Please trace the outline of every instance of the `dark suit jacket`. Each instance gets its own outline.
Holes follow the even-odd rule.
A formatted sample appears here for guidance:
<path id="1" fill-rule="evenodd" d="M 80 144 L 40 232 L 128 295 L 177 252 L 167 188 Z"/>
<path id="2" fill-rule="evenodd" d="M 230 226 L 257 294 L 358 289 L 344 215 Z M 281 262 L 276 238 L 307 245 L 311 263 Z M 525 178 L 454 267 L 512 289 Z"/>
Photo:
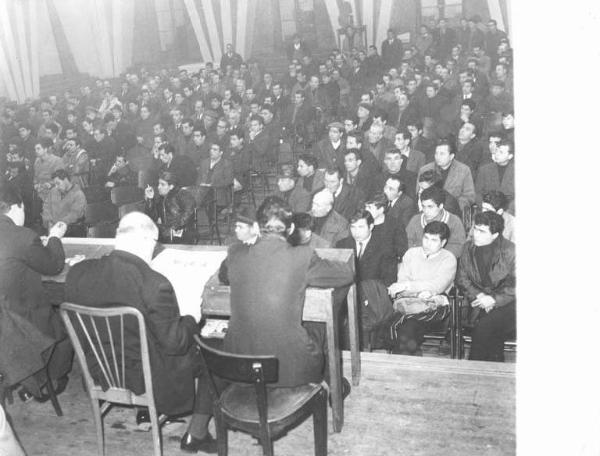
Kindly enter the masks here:
<path id="1" fill-rule="evenodd" d="M 306 212 L 310 211 L 312 200 L 312 195 L 302 187 L 297 185 L 293 189 L 289 191 L 284 193 L 279 191 L 280 190 L 275 191 L 273 195 L 283 199 L 286 203 L 287 202 L 291 209 L 293 213 Z"/>
<path id="2" fill-rule="evenodd" d="M 333 209 L 347 220 L 349 221 L 351 217 L 355 214 L 358 209 L 362 207 L 365 201 L 365 196 L 361 189 L 352 185 L 343 182 L 341 192 L 336 198 L 334 195 L 334 204 Z"/>
<path id="3" fill-rule="evenodd" d="M 267 130 L 263 129 L 253 140 L 248 139 L 247 146 L 251 157 L 253 170 L 263 171 L 267 169 L 267 160 L 272 157 L 271 147 L 272 149 L 272 141 Z"/>
<path id="4" fill-rule="evenodd" d="M 382 241 L 393 251 L 397 263 L 401 262 L 404 255 L 408 248 L 408 241 L 406 227 L 400 219 L 386 215 L 384 223 L 374 226 L 373 231 L 373 236 L 384 239 Z"/>
<path id="5" fill-rule="evenodd" d="M 110 254 L 99 259 L 86 260 L 72 267 L 67 276 L 65 287 L 65 297 L 67 301 L 90 307 L 108 307 L 115 304 L 133 306 L 144 315 L 147 330 L 149 351 L 155 401 L 159 412 L 167 414 L 180 414 L 192 410 L 194 391 L 193 367 L 197 363 L 193 335 L 199 330 L 192 316 L 180 316 L 176 297 L 172 286 L 168 279 L 152 269 L 140 258 L 125 251 L 115 250 Z M 137 322 L 125 319 L 125 332 L 126 384 L 138 395 L 145 391 L 141 367 L 141 359 L 139 351 L 139 336 L 137 332 Z M 103 378 L 96 365 L 91 365 L 91 371 L 97 379 Z"/>
<path id="6" fill-rule="evenodd" d="M 389 43 L 388 39 L 384 40 L 381 45 L 381 56 L 383 61 L 387 68 L 399 65 L 402 59 L 403 55 L 403 46 L 401 41 L 396 38 L 395 37 L 391 44 Z"/>
<path id="7" fill-rule="evenodd" d="M 61 241 L 55 237 L 50 238 L 46 247 L 43 246 L 38 235 L 33 231 L 27 228 L 16 226 L 11 219 L 4 215 L 0 215 L 0 298 L 6 299 L 9 310 L 30 322 L 45 335 L 56 340 L 61 339 L 66 336 L 59 315 L 51 305 L 42 284 L 41 274 L 55 275 L 61 272 L 64 267 L 64 253 Z M 57 378 L 68 373 L 70 369 L 73 352 L 69 342 L 61 345 L 61 349 L 55 352 L 51 360 L 50 371 L 52 377 Z"/>
<path id="8" fill-rule="evenodd" d="M 173 157 L 172 161 L 168 167 L 161 163 L 163 162 L 159 160 L 156 162 L 161 165 L 159 172 L 166 171 L 174 173 L 177 177 L 179 181 L 179 186 L 186 187 L 193 185 L 198 177 L 196 167 L 191 158 L 185 155 L 178 155 Z"/>
<path id="9" fill-rule="evenodd" d="M 343 138 L 341 141 L 337 151 L 334 149 L 332 144 L 328 137 L 316 143 L 313 148 L 313 154 L 318 160 L 318 164 L 319 168 L 336 168 L 343 172 L 344 170 L 344 159 L 345 147 Z"/>
<path id="10" fill-rule="evenodd" d="M 475 185 L 476 201 L 479 205 L 481 203 L 483 195 L 491 190 L 498 190 L 502 192 L 506 195 L 509 202 L 513 201 L 515 193 L 514 172 L 514 160 L 512 160 L 508 163 L 501 182 L 499 177 L 498 166 L 496 163 L 489 163 L 482 166 L 479 171 Z"/>
<path id="11" fill-rule="evenodd" d="M 319 259 L 309 246 L 292 247 L 283 237 L 270 234 L 262 237 L 253 247 L 238 243 L 229 247 L 227 260 L 228 279 L 231 289 L 231 317 L 224 345 L 226 350 L 237 353 L 251 355 L 275 355 L 279 360 L 279 378 L 277 386 L 292 387 L 311 382 L 320 382 L 323 378 L 323 350 L 309 335 L 301 323 L 306 286 L 329 287 L 341 287 L 353 282 L 353 273 L 349 265 Z"/>
<path id="12" fill-rule="evenodd" d="M 216 189 L 217 206 L 227 206 L 230 200 L 228 192 L 224 191 L 223 190 L 233 183 L 233 165 L 229 160 L 222 158 L 215 164 L 213 169 L 210 171 L 210 157 L 201 161 L 198 171 L 197 185 L 204 184 L 209 184 L 212 188 Z"/>
<path id="13" fill-rule="evenodd" d="M 481 163 L 483 158 L 483 147 L 480 141 L 475 138 L 463 146 L 462 150 L 457 149 L 456 155 L 456 159 L 460 162 L 466 164 L 470 168 L 473 180 L 475 181 Z"/>
<path id="14" fill-rule="evenodd" d="M 405 193 L 402 193 L 391 208 L 388 208 L 386 214 L 386 218 L 393 218 L 400 221 L 406 228 L 411 219 L 417 212 L 417 206 L 414 200 Z"/>
<path id="15" fill-rule="evenodd" d="M 377 193 L 381 193 L 383 189 L 378 187 L 381 181 L 381 177 L 379 171 L 370 167 L 366 163 L 361 163 L 356 176 L 353 180 L 352 186 L 353 185 L 362 191 L 366 201 L 372 198 Z M 348 177 L 346 174 L 345 181 L 348 185 Z"/>
<path id="16" fill-rule="evenodd" d="M 454 159 L 451 164 L 449 173 L 444 184 L 444 189 L 454 196 L 458 200 L 461 210 L 466 206 L 475 202 L 475 192 L 472 175 L 469 167 L 455 159 Z M 437 167 L 436 162 L 431 162 L 422 167 L 419 173 L 419 175 L 425 171 L 431 169 L 436 169 Z"/>
<path id="17" fill-rule="evenodd" d="M 372 280 L 380 280 L 387 286 L 396 281 L 398 263 L 396 259 L 395 253 L 384 241 L 382 237 L 372 235 L 363 252 L 360 258 L 356 260 L 357 250 L 357 242 L 350 236 L 343 239 L 336 244 L 336 248 L 353 249 L 355 256 L 357 281 Z"/>

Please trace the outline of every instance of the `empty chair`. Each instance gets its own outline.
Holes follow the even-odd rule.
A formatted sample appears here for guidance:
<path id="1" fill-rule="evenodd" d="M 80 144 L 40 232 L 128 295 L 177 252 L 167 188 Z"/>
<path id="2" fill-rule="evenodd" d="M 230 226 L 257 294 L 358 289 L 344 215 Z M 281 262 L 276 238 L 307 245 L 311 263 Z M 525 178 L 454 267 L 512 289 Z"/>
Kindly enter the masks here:
<path id="1" fill-rule="evenodd" d="M 211 380 L 209 384 L 213 405 L 217 436 L 219 456 L 227 456 L 227 429 L 236 429 L 250 434 L 260 440 L 264 455 L 273 456 L 273 441 L 285 433 L 291 427 L 313 415 L 315 446 L 315 455 L 322 456 L 327 455 L 327 393 L 322 384 L 311 383 L 293 388 L 284 388 L 268 387 L 267 383 L 275 383 L 278 379 L 278 359 L 273 356 L 249 356 L 232 354 L 213 349 L 202 342 L 199 336 L 195 335 L 203 361 Z M 221 392 L 217 391 L 215 384 L 215 376 L 233 382 Z"/>
<path id="2" fill-rule="evenodd" d="M 105 452 L 103 417 L 113 404 L 131 405 L 148 407 L 151 423 L 155 456 L 162 456 L 162 443 L 160 427 L 166 420 L 166 415 L 158 416 L 155 404 L 150 366 L 147 335 L 144 318 L 140 311 L 132 307 L 124 306 L 108 308 L 87 307 L 65 302 L 61 304 L 60 311 L 83 373 L 86 389 L 91 400 L 97 435 L 99 454 L 104 456 Z M 131 323 L 130 319 L 134 319 L 139 338 L 139 345 L 145 390 L 144 394 L 136 394 L 127 386 L 126 369 L 125 334 L 131 331 Z M 127 350 L 131 350 L 132 346 L 128 345 Z"/>

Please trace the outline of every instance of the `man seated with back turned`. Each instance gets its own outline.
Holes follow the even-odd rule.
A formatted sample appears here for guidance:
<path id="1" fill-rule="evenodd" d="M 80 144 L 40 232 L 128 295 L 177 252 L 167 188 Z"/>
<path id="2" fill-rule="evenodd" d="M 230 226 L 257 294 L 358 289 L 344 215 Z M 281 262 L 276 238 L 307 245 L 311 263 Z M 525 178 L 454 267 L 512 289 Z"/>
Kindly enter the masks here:
<path id="1" fill-rule="evenodd" d="M 130 212 L 120 220 L 115 239 L 115 250 L 102 258 L 86 260 L 73 266 L 67 275 L 65 287 L 65 299 L 76 304 L 93 307 L 110 307 L 116 305 L 125 305 L 134 307 L 142 313 L 146 323 L 154 396 L 158 412 L 170 415 L 178 415 L 194 410 L 190 425 L 181 442 L 181 448 L 196 451 L 216 452 L 216 443 L 209 434 L 202 434 L 196 431 L 198 421 L 197 408 L 201 401 L 198 394 L 194 395 L 194 376 L 199 375 L 200 365 L 193 337 L 200 330 L 193 317 L 180 315 L 176 296 L 172 285 L 166 277 L 150 268 L 150 264 L 158 236 L 158 229 L 149 217 L 139 212 Z M 126 351 L 126 386 L 137 394 L 143 393 L 145 389 L 141 367 L 141 353 L 135 348 L 139 346 L 136 324 L 125 319 L 125 346 L 132 348 Z M 91 365 L 92 376 L 101 378 L 98 365 Z M 145 419 L 143 409 L 138 413 L 138 424 Z"/>
<path id="2" fill-rule="evenodd" d="M 248 355 L 275 355 L 279 361 L 279 375 L 276 387 L 293 388 L 311 382 L 321 382 L 324 378 L 324 326 L 318 323 L 301 323 L 306 287 L 345 287 L 353 282 L 353 273 L 350 264 L 320 259 L 309 245 L 291 246 L 287 239 L 295 230 L 290 209 L 280 198 L 268 197 L 259 208 L 257 214 L 261 237 L 254 245 L 236 243 L 229 247 L 227 259 L 227 277 L 222 277 L 230 286 L 231 317 L 224 343 L 224 351 Z M 212 413 L 212 402 L 210 397 L 202 395 L 205 433 Z"/>

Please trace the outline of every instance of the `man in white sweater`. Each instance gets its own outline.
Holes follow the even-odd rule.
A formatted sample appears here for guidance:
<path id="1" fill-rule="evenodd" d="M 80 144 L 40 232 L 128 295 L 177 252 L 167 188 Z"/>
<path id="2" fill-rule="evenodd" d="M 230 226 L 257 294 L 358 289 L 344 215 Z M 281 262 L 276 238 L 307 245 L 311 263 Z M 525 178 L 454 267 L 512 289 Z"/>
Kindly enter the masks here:
<path id="1" fill-rule="evenodd" d="M 431 308 L 424 312 L 414 315 L 404 315 L 398 320 L 400 324 L 396 325 L 397 343 L 394 352 L 413 355 L 421 353 L 420 348 L 425 331 L 439 325 L 445 312 L 436 312 L 436 305 L 443 301 L 447 306 L 448 302 L 442 295 L 451 288 L 455 277 L 457 266 L 457 259 L 453 254 L 444 248 L 451 235 L 450 229 L 446 223 L 439 221 L 431 221 L 424 226 L 421 246 L 410 248 L 405 254 L 398 268 L 397 281 L 387 288 L 393 299 L 397 295 L 420 298 L 424 302 L 431 303 Z"/>

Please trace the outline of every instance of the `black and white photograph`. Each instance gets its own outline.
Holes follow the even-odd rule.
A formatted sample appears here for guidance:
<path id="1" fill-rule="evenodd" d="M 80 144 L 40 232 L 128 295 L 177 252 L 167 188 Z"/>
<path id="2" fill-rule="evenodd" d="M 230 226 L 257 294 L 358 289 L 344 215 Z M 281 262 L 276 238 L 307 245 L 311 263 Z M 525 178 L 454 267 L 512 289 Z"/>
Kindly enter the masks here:
<path id="1" fill-rule="evenodd" d="M 600 360 L 597 353 L 600 307 L 594 284 L 598 282 L 597 161 L 593 136 L 596 129 L 599 5 L 505 0 L 0 0 L 0 456 L 278 455 L 415 456 L 600 455 Z"/>

